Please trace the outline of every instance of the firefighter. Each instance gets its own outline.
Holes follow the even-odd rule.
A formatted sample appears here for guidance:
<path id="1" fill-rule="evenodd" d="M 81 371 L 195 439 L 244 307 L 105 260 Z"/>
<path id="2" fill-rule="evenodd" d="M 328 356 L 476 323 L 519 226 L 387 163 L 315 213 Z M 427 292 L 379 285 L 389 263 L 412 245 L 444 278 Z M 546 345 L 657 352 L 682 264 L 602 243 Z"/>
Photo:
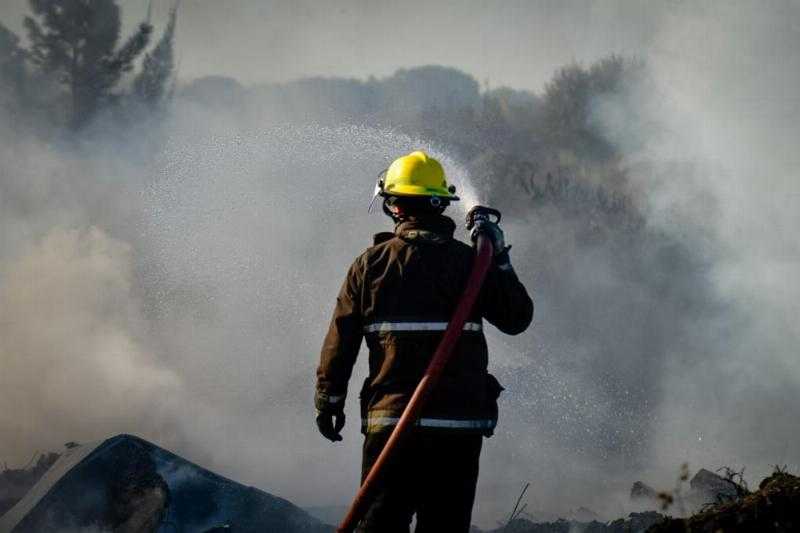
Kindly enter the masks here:
<path id="1" fill-rule="evenodd" d="M 455 222 L 442 214 L 449 204 L 458 199 L 439 162 L 420 150 L 393 161 L 376 188 L 376 196 L 382 197 L 384 212 L 395 221 L 395 231 L 376 234 L 373 245 L 353 261 L 338 295 L 331 323 L 322 347 L 315 394 L 316 420 L 321 435 L 332 441 L 340 441 L 345 421 L 344 406 L 350 377 L 363 338 L 369 350 L 369 374 L 360 390 L 361 430 L 365 436 L 362 459 L 362 482 L 387 440 L 432 357 L 469 277 L 475 256 L 474 248 L 454 238 Z M 483 319 L 510 335 L 522 333 L 532 321 L 533 303 L 511 265 L 502 230 L 490 222 L 481 228 L 494 244 L 494 260 L 454 354 L 410 435 L 383 475 L 359 531 L 381 533 L 408 532 L 413 514 L 417 517 L 416 532 L 465 533 L 469 531 L 483 437 L 492 436 L 497 420 L 497 400 L 503 388 L 487 370 L 488 358 Z"/>

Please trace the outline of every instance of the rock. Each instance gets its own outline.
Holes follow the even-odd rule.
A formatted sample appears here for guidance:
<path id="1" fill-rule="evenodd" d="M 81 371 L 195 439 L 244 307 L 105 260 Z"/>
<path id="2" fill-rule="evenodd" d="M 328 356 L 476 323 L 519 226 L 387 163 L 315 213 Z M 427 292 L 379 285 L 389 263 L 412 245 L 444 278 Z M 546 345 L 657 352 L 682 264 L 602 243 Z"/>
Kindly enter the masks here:
<path id="1" fill-rule="evenodd" d="M 716 503 L 722 501 L 734 500 L 738 498 L 740 490 L 735 483 L 715 473 L 705 469 L 700 469 L 690 481 L 690 488 L 691 490 L 690 499 L 700 503 Z"/>

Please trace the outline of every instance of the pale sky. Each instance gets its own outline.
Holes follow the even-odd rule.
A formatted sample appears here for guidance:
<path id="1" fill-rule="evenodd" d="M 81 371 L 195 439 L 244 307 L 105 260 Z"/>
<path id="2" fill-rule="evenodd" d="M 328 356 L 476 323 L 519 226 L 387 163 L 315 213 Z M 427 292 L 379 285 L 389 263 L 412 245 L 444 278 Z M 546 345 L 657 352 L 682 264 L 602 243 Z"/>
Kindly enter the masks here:
<path id="1" fill-rule="evenodd" d="M 665 13 L 686 7 L 677 1 L 651 2 L 609 0 L 600 2 L 582 1 L 497 1 L 449 0 L 434 2 L 419 0 L 342 0 L 325 2 L 310 0 L 183 0 L 179 16 L 177 46 L 181 78 L 185 80 L 209 74 L 229 75 L 247 84 L 292 79 L 311 75 L 352 77 L 387 76 L 399 68 L 435 63 L 460 68 L 492 86 L 507 85 L 515 88 L 539 90 L 555 69 L 571 61 L 588 62 L 610 53 L 634 54 L 647 48 Z M 18 32 L 21 28 L 21 16 L 27 9 L 27 0 L 2 0 L 0 20 Z M 145 16 L 148 0 L 121 0 L 126 27 Z M 153 0 L 154 23 L 161 27 L 173 0 Z"/>

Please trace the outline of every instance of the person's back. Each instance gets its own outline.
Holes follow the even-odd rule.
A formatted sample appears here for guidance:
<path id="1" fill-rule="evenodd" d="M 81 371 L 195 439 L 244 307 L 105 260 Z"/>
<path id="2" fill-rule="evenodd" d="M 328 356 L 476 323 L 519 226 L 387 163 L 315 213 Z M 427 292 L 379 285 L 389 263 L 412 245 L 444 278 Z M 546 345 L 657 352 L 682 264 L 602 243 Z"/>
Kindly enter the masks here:
<path id="1" fill-rule="evenodd" d="M 344 421 L 343 407 L 348 383 L 363 336 L 369 349 L 369 374 L 361 389 L 362 431 L 365 435 L 362 479 L 368 473 L 426 369 L 468 280 L 475 254 L 473 248 L 453 238 L 455 223 L 441 214 L 449 201 L 456 198 L 448 188 L 441 173 L 441 188 L 430 187 L 436 194 L 398 194 L 403 184 L 415 184 L 413 170 L 438 168 L 438 162 L 418 152 L 397 160 L 408 164 L 395 173 L 396 194 L 388 194 L 384 183 L 384 210 L 397 222 L 395 232 L 376 234 L 375 243 L 354 261 L 343 284 L 322 350 L 315 401 L 321 433 L 331 440 L 338 440 Z M 510 265 L 499 227 L 487 228 L 498 252 L 477 301 L 443 376 L 417 422 L 415 430 L 382 478 L 378 493 L 361 526 L 361 531 L 407 531 L 413 513 L 417 514 L 418 531 L 468 531 L 483 436 L 491 436 L 497 420 L 497 399 L 502 388 L 487 371 L 488 357 L 483 328 L 483 318 L 508 334 L 523 332 L 532 320 L 533 304 Z M 397 162 L 389 170 L 386 183 L 391 181 Z"/>

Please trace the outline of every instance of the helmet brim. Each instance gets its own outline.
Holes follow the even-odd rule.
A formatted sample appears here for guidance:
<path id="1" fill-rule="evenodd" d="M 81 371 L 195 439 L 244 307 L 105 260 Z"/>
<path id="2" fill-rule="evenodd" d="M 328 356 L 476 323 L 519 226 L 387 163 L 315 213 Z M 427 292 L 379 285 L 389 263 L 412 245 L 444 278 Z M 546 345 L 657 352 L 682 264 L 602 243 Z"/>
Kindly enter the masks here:
<path id="1" fill-rule="evenodd" d="M 395 197 L 418 198 L 427 198 L 436 197 L 452 201 L 458 201 L 461 199 L 456 195 L 454 195 L 448 191 L 444 191 L 443 193 L 432 192 L 421 187 L 419 192 L 403 191 L 388 191 L 384 190 L 380 192 L 380 196 L 387 197 L 395 196 Z"/>

